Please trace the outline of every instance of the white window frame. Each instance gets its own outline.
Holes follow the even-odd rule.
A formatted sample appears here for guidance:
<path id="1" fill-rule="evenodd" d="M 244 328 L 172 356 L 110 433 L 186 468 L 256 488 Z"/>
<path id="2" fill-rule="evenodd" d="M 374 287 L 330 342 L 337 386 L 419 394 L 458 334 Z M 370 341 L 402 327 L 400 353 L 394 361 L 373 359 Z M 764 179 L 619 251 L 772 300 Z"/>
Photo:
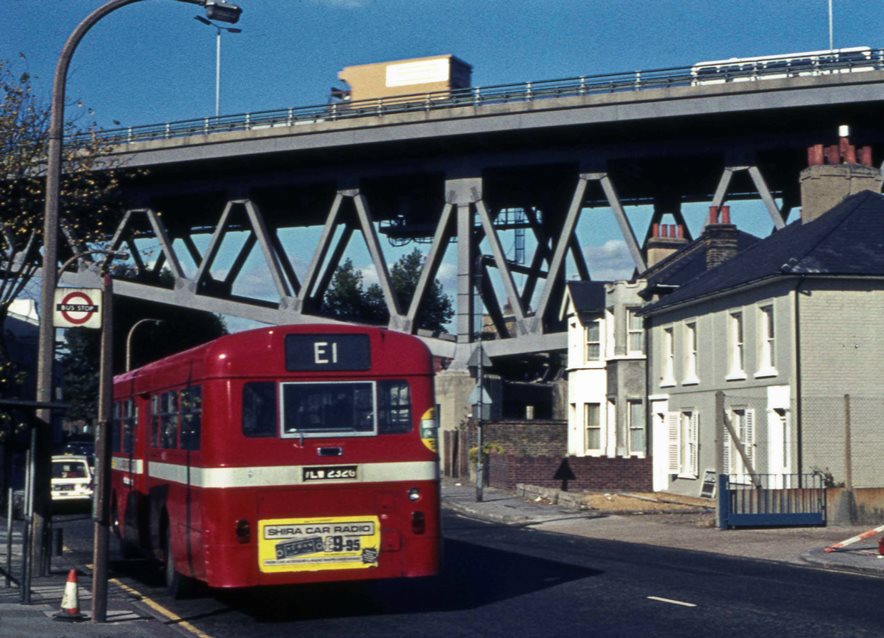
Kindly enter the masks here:
<path id="1" fill-rule="evenodd" d="M 675 382 L 674 361 L 675 357 L 674 329 L 671 325 L 662 329 L 661 358 L 661 363 L 662 367 L 660 385 L 661 387 L 674 386 Z"/>
<path id="2" fill-rule="evenodd" d="M 603 342 L 602 335 L 603 325 L 600 319 L 591 320 L 586 326 L 585 337 L 585 361 L 595 363 L 603 361 Z M 593 348 L 597 348 L 598 356 L 592 356 L 591 352 Z M 597 330 L 596 338 L 592 340 L 592 331 Z"/>
<path id="3" fill-rule="evenodd" d="M 585 443 L 585 448 L 586 452 L 600 455 L 603 452 L 605 445 L 604 429 L 602 421 L 602 407 L 601 403 L 595 402 L 587 402 L 583 404 L 583 419 Z M 598 430 L 598 447 L 591 447 L 590 443 L 591 439 L 590 430 Z M 591 423 L 590 417 L 593 412 L 592 408 L 594 406 L 596 418 L 595 423 Z"/>
<path id="4" fill-rule="evenodd" d="M 734 407 L 729 410 L 730 423 L 743 443 L 744 450 L 751 464 L 755 467 L 755 412 L 753 408 Z M 725 428 L 723 440 L 724 463 L 727 474 L 735 476 L 736 480 L 745 482 L 749 481 L 749 472 L 727 428 Z M 757 472 L 758 468 L 754 468 Z"/>
<path id="5" fill-rule="evenodd" d="M 644 338 L 644 330 L 643 319 L 638 314 L 638 308 L 626 308 L 626 315 L 627 339 L 626 350 L 628 355 L 641 355 L 645 353 Z M 638 349 L 632 347 L 634 338 L 638 343 Z M 635 325 L 636 321 L 638 325 Z"/>
<path id="6" fill-rule="evenodd" d="M 628 455 L 632 456 L 645 457 L 647 449 L 647 418 L 644 403 L 641 399 L 627 399 L 626 404 L 626 413 L 625 417 L 627 422 L 626 432 Z M 639 448 L 633 447 L 633 432 L 641 431 L 642 444 Z M 637 411 L 641 416 L 641 421 L 640 425 L 636 425 L 633 417 L 633 408 L 637 406 Z"/>
<path id="7" fill-rule="evenodd" d="M 694 409 L 687 409 L 680 412 L 668 412 L 666 420 L 667 424 L 669 449 L 669 473 L 679 478 L 692 479 L 698 478 L 699 456 L 699 413 Z"/>
<path id="8" fill-rule="evenodd" d="M 742 310 L 730 312 L 728 316 L 728 352 L 729 370 L 726 380 L 742 380 L 746 379 L 745 368 L 745 337 L 744 314 Z"/>
<path id="9" fill-rule="evenodd" d="M 776 376 L 778 373 L 776 367 L 776 341 L 774 304 L 767 304 L 759 307 L 758 318 L 758 369 L 754 376 L 758 378 Z"/>
<path id="10" fill-rule="evenodd" d="M 692 321 L 684 323 L 684 372 L 683 385 L 694 385 L 699 383 L 698 372 L 698 346 L 697 321 Z"/>

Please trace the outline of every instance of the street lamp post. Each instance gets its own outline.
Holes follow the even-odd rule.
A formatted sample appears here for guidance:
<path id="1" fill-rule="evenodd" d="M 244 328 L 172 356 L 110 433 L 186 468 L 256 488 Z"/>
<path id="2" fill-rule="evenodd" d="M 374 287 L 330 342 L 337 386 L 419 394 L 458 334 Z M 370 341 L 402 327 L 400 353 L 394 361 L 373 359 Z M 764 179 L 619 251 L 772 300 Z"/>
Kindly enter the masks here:
<path id="1" fill-rule="evenodd" d="M 74 30 L 64 44 L 56 66 L 53 81 L 47 146 L 46 179 L 41 280 L 39 339 L 37 361 L 36 398 L 38 403 L 48 404 L 52 398 L 52 388 L 55 333 L 51 313 L 57 281 L 59 208 L 62 163 L 62 153 L 65 93 L 67 74 L 73 54 L 85 34 L 102 18 L 120 8 L 141 0 L 110 0 L 87 16 Z M 49 481 L 44 475 L 39 487 L 40 507 L 32 510 L 30 546 L 25 548 L 33 562 L 41 553 L 33 539 L 39 535 L 42 543 L 46 528 L 45 522 L 49 515 Z M 31 454 L 32 463 L 36 465 L 39 454 L 40 465 L 48 470 L 51 414 L 49 409 L 42 409 L 37 412 L 38 421 L 43 423 Z M 178 0 L 182 2 L 203 6 L 209 18 L 229 23 L 237 22 L 241 13 L 239 6 L 218 0 Z M 23 602 L 30 603 L 30 569 L 22 578 Z"/>
<path id="2" fill-rule="evenodd" d="M 131 368 L 131 348 L 133 335 L 138 327 L 148 323 L 152 323 L 156 325 L 161 323 L 162 320 L 150 318 L 143 318 L 133 324 L 127 334 L 126 345 L 125 370 L 128 372 Z"/>
<path id="3" fill-rule="evenodd" d="M 221 26 L 202 16 L 196 16 L 193 18 L 201 23 L 213 28 L 216 30 L 216 48 L 215 71 L 215 117 L 220 117 L 220 90 L 221 68 L 221 33 L 224 31 L 233 34 L 241 33 L 243 29 Z"/>

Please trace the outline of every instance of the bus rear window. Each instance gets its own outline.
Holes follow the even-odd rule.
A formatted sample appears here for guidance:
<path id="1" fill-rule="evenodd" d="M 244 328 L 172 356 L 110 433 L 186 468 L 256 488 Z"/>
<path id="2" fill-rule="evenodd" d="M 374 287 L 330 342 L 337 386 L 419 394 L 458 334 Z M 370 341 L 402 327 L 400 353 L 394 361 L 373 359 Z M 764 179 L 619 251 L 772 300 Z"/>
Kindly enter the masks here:
<path id="1" fill-rule="evenodd" d="M 322 433 L 330 433 L 360 435 L 370 435 L 376 431 L 373 382 L 330 382 L 326 383 L 282 383 L 283 402 L 283 436 L 295 436 Z"/>
<path id="2" fill-rule="evenodd" d="M 244 435 L 250 437 L 271 437 L 277 434 L 276 386 L 275 382 L 249 382 L 243 386 L 242 409 L 242 430 Z"/>
<path id="3" fill-rule="evenodd" d="M 291 382 L 279 384 L 272 382 L 249 382 L 244 384 L 242 399 L 242 433 L 248 437 L 291 437 L 333 435 L 369 436 L 376 434 L 404 434 L 412 431 L 411 393 L 408 382 L 402 380 L 383 381 L 323 382 Z M 283 410 L 281 427 L 278 419 L 279 407 Z M 277 392 L 278 385 L 282 394 L 281 407 Z"/>

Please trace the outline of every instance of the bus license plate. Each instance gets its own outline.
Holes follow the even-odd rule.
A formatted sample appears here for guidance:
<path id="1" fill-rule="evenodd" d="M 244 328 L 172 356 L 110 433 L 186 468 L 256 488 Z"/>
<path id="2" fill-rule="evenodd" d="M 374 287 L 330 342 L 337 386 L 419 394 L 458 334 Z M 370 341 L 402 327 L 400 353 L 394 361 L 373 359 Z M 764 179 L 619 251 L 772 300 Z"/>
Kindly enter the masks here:
<path id="1" fill-rule="evenodd" d="M 377 568 L 380 543 L 380 527 L 378 516 L 348 516 L 342 517 L 271 519 L 259 521 L 259 543 L 258 552 L 259 568 L 263 573 Z"/>

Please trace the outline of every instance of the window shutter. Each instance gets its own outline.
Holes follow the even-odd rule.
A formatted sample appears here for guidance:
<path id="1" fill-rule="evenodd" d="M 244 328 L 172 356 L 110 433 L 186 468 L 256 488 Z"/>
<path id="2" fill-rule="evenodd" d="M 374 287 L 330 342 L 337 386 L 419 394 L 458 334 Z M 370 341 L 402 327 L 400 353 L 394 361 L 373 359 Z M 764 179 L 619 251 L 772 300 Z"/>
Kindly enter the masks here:
<path id="1" fill-rule="evenodd" d="M 668 432 L 668 462 L 670 475 L 679 473 L 680 429 L 680 414 L 677 412 L 668 412 L 666 416 Z"/>
<path id="2" fill-rule="evenodd" d="M 699 415 L 697 412 L 693 412 L 690 419 L 690 437 L 691 443 L 690 448 L 691 452 L 690 465 L 690 469 L 691 473 L 697 476 L 699 463 L 698 460 L 699 436 Z"/>
<path id="3" fill-rule="evenodd" d="M 745 422 L 746 439 L 744 442 L 744 447 L 747 458 L 752 466 L 757 471 L 755 467 L 754 452 L 754 433 L 755 429 L 754 424 L 754 409 L 745 409 Z"/>

